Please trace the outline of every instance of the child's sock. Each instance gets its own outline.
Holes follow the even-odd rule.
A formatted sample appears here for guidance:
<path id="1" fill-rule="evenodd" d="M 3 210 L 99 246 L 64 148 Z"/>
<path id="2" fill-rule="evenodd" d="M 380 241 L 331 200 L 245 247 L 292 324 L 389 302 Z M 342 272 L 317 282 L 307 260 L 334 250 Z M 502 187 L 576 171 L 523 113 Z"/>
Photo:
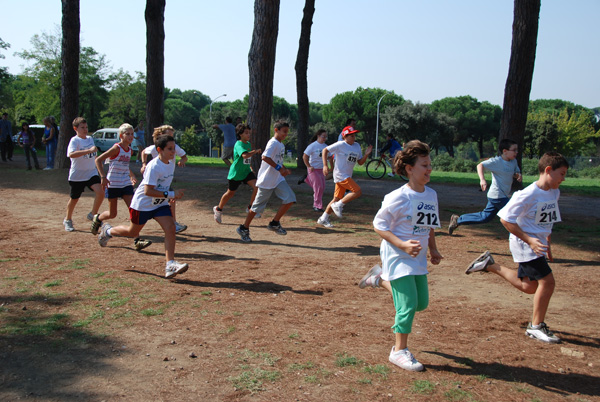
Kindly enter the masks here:
<path id="1" fill-rule="evenodd" d="M 322 220 L 328 220 L 330 215 L 328 213 L 324 212 L 321 217 Z"/>
<path id="2" fill-rule="evenodd" d="M 111 229 L 113 228 L 109 228 L 106 232 L 107 236 L 110 238 L 112 237 L 111 233 Z"/>
<path id="3" fill-rule="evenodd" d="M 276 226 L 280 225 L 280 222 L 278 221 L 272 220 L 270 224 L 272 226 Z"/>

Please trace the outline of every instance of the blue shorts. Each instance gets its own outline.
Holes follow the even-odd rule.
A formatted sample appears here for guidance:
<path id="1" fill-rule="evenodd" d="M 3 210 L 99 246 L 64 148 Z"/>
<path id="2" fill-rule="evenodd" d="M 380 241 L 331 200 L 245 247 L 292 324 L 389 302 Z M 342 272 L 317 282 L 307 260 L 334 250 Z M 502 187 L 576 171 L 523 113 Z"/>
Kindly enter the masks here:
<path id="1" fill-rule="evenodd" d="M 79 199 L 81 195 L 84 191 L 86 186 L 93 191 L 92 186 L 96 184 L 100 184 L 101 182 L 99 175 L 93 175 L 89 180 L 85 181 L 68 181 L 71 188 L 70 193 L 70 199 Z"/>
<path id="2" fill-rule="evenodd" d="M 130 219 L 132 223 L 139 225 L 145 225 L 149 220 L 157 217 L 166 216 L 172 216 L 170 206 L 166 205 L 158 208 L 154 210 L 148 211 L 139 211 L 129 207 L 130 213 Z"/>
<path id="3" fill-rule="evenodd" d="M 543 278 L 552 272 L 550 267 L 546 260 L 546 256 L 543 256 L 538 258 L 531 261 L 519 263 L 518 270 L 518 277 L 522 279 L 527 276 L 530 280 L 538 280 Z"/>
<path id="4" fill-rule="evenodd" d="M 105 191 L 105 198 L 109 199 L 122 198 L 129 195 L 133 196 L 134 192 L 133 186 L 131 185 L 121 188 L 115 188 L 107 187 Z"/>

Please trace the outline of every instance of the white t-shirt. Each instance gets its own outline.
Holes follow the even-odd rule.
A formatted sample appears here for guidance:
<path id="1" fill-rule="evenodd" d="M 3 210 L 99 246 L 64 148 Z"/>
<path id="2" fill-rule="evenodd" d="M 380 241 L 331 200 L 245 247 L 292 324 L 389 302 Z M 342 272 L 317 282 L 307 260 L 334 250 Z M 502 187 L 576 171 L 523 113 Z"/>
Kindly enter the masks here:
<path id="1" fill-rule="evenodd" d="M 492 199 L 509 198 L 514 174 L 520 172 L 516 159 L 506 161 L 501 156 L 497 156 L 482 162 L 482 166 L 487 170 L 492 171 L 492 182 L 488 192 L 487 197 Z"/>
<path id="2" fill-rule="evenodd" d="M 542 190 L 538 186 L 536 181 L 524 189 L 520 191 L 515 192 L 510 200 L 497 214 L 500 218 L 510 223 L 516 223 L 527 235 L 539 239 L 544 245 L 548 245 L 547 238 L 551 233 L 553 224 L 561 221 L 560 212 L 558 206 L 558 201 L 560 194 L 559 189 Z M 513 256 L 513 260 L 518 263 L 531 261 L 540 257 L 533 251 L 529 245 L 511 233 L 509 237 L 509 243 L 511 252 Z"/>
<path id="3" fill-rule="evenodd" d="M 354 167 L 357 161 L 363 157 L 362 151 L 360 145 L 356 142 L 351 145 L 344 141 L 339 141 L 327 147 L 329 153 L 334 156 L 335 160 L 333 175 L 334 182 L 337 183 L 343 181 L 352 176 Z"/>
<path id="4" fill-rule="evenodd" d="M 172 159 L 169 164 L 165 164 L 158 158 L 154 158 L 147 165 L 143 175 L 143 180 L 136 190 L 133 197 L 130 208 L 140 211 L 151 211 L 157 209 L 162 206 L 168 205 L 168 199 L 162 197 L 154 198 L 144 194 L 145 185 L 152 185 L 157 190 L 163 192 L 169 190 L 174 174 L 174 169 L 170 166 L 175 163 Z"/>
<path id="5" fill-rule="evenodd" d="M 99 175 L 95 164 L 95 160 L 97 153 L 93 152 L 76 158 L 70 158 L 71 163 L 68 180 L 70 181 L 81 182 L 87 181 L 94 176 Z M 70 140 L 67 150 L 67 156 L 71 153 L 76 151 L 87 150 L 95 146 L 92 137 L 86 135 L 86 138 L 82 138 L 76 135 Z"/>
<path id="6" fill-rule="evenodd" d="M 375 216 L 373 224 L 376 229 L 383 231 L 390 231 L 400 239 L 404 241 L 411 240 L 418 240 L 423 247 L 417 257 L 413 257 L 393 245 L 386 240 L 382 240 L 380 248 L 380 254 L 382 262 L 382 279 L 389 281 L 405 276 L 427 274 L 427 252 L 431 228 L 440 227 L 440 222 L 438 209 L 437 192 L 425 186 L 425 191 L 421 193 L 415 191 L 406 184 L 385 196 L 380 209 Z"/>
<path id="7" fill-rule="evenodd" d="M 309 155 L 309 163 L 313 168 L 318 169 L 322 169 L 323 167 L 322 154 L 322 150 L 328 146 L 324 143 L 319 143 L 318 141 L 314 141 L 314 142 L 308 145 L 303 154 Z"/>
<path id="8" fill-rule="evenodd" d="M 171 160 L 175 163 L 169 163 L 169 165 L 174 173 L 176 165 L 176 162 L 175 164 L 176 158 L 177 156 L 181 158 L 182 157 L 186 155 L 186 152 L 180 147 L 176 144 L 175 145 L 175 152 L 176 156 Z M 152 156 L 153 160 L 158 158 L 159 154 L 157 150 L 155 145 L 152 145 L 144 149 L 144 153 Z"/>
<path id="9" fill-rule="evenodd" d="M 263 160 L 259 170 L 256 185 L 257 187 L 267 189 L 273 189 L 281 182 L 285 180 L 283 176 L 273 167 Z M 285 145 L 274 137 L 272 137 L 268 142 L 262 156 L 269 157 L 277 164 L 283 164 L 283 160 L 285 152 Z"/>

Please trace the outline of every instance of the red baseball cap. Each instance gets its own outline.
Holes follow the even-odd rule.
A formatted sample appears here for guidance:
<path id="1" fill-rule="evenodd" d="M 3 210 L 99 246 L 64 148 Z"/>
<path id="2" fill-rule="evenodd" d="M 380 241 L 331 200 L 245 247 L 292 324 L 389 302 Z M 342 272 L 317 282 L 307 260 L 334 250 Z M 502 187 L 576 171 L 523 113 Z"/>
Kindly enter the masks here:
<path id="1" fill-rule="evenodd" d="M 342 136 L 344 139 L 346 135 L 350 134 L 354 134 L 360 132 L 360 130 L 357 130 L 350 126 L 346 126 L 342 131 Z"/>

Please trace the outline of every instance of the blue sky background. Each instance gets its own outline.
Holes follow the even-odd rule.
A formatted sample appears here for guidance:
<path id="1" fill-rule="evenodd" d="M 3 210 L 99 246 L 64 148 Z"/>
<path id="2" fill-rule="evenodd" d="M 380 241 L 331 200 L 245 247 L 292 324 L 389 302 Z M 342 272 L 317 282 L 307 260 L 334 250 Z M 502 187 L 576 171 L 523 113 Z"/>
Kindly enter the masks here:
<path id="1" fill-rule="evenodd" d="M 313 23 L 308 76 L 310 101 L 328 103 L 335 94 L 363 87 L 378 87 L 393 91 L 415 102 L 428 103 L 445 97 L 467 95 L 502 106 L 504 88 L 509 63 L 514 2 L 510 0 L 433 0 L 419 1 L 397 0 L 317 0 Z M 253 26 L 253 0 L 190 1 L 167 0 L 165 16 L 165 85 L 170 88 L 199 90 L 213 98 L 225 93 L 223 100 L 242 99 L 248 92 L 248 56 Z M 531 99 L 563 99 L 589 107 L 600 106 L 599 54 L 596 43 L 600 35 L 600 0 L 542 0 L 537 52 Z M 115 71 L 121 68 L 132 73 L 145 70 L 145 0 L 81 0 L 81 37 L 83 46 L 90 46 L 107 57 Z M 0 64 L 8 67 L 11 74 L 20 74 L 25 61 L 14 56 L 14 52 L 32 48 L 30 40 L 35 33 L 55 32 L 61 21 L 61 4 L 59 0 L 0 0 L 3 16 L 0 37 L 11 45 Z M 274 94 L 296 104 L 295 77 L 294 71 L 304 0 L 282 0 L 275 72 Z"/>

